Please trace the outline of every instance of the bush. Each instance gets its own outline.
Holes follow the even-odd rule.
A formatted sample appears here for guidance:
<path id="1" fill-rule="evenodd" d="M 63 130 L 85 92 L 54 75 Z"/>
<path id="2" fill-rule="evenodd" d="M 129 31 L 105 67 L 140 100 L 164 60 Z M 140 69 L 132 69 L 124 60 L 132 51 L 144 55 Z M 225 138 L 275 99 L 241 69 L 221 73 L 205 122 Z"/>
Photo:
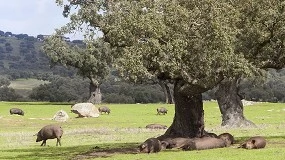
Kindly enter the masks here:
<path id="1" fill-rule="evenodd" d="M 3 101 L 17 101 L 17 99 L 22 98 L 21 96 L 17 94 L 13 88 L 10 88 L 6 86 L 2 87 L 0 87 L 0 100 Z"/>
<path id="2" fill-rule="evenodd" d="M 89 84 L 87 81 L 83 81 L 79 79 L 73 79 L 66 77 L 57 77 L 48 84 L 41 85 L 38 87 L 32 89 L 32 93 L 28 96 L 32 99 L 39 101 L 61 102 L 79 101 L 83 101 L 90 97 L 88 97 L 89 88 Z"/>

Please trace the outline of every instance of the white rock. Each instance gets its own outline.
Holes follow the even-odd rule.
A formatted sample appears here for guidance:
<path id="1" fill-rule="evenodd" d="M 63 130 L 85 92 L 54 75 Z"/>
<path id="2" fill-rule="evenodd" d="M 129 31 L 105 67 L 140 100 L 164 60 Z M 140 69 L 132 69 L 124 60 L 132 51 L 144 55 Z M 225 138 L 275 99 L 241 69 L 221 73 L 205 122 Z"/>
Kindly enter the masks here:
<path id="1" fill-rule="evenodd" d="M 68 114 L 63 110 L 61 110 L 57 112 L 52 119 L 52 120 L 64 122 L 68 120 L 69 118 Z"/>
<path id="2" fill-rule="evenodd" d="M 91 103 L 76 103 L 78 104 L 74 104 L 71 108 L 71 111 L 76 114 L 78 114 L 78 117 L 99 117 L 99 115 L 100 115 L 97 107 L 95 107 L 95 105 Z"/>

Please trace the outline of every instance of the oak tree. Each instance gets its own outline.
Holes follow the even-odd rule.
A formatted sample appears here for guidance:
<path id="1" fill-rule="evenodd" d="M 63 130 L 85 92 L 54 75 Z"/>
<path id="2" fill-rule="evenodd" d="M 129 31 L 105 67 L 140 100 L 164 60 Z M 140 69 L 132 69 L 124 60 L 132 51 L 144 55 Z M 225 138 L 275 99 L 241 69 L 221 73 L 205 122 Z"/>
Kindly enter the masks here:
<path id="1" fill-rule="evenodd" d="M 62 39 L 62 36 L 54 35 L 45 40 L 43 47 L 44 52 L 50 57 L 53 64 L 61 64 L 68 67 L 69 66 L 77 68 L 80 75 L 90 80 L 90 87 L 89 89 L 90 93 L 90 97 L 88 101 L 92 103 L 97 104 L 101 103 L 102 98 L 100 88 L 100 86 L 109 74 L 110 72 L 110 65 L 112 62 L 108 45 L 106 43 L 99 39 L 95 41 L 86 43 L 86 45 L 74 45 L 70 44 Z"/>
<path id="2" fill-rule="evenodd" d="M 237 34 L 236 53 L 242 53 L 248 60 L 259 68 L 266 70 L 270 68 L 281 69 L 285 66 L 285 16 L 285 0 L 273 0 L 269 1 L 257 0 L 241 0 L 236 2 L 235 8 L 240 10 L 240 19 L 236 26 L 240 29 L 240 34 Z M 251 121 L 246 119 L 243 113 L 243 105 L 241 101 L 242 97 L 239 92 L 239 83 L 243 75 L 238 76 L 223 80 L 218 86 L 216 93 L 216 95 L 222 116 L 222 126 L 231 127 L 255 126 Z"/>
<path id="3" fill-rule="evenodd" d="M 239 19 L 239 12 L 231 2 L 223 0 L 134 0 L 107 0 L 103 1 L 87 0 L 70 0 L 65 5 L 62 0 L 57 0 L 57 4 L 64 6 L 64 15 L 70 18 L 70 23 L 60 29 L 61 34 L 69 33 L 78 29 L 84 29 L 87 34 L 86 39 L 92 40 L 96 29 L 102 32 L 104 41 L 109 43 L 112 50 L 112 55 L 115 67 L 120 71 L 122 77 L 128 80 L 137 81 L 140 79 L 147 79 L 156 78 L 160 80 L 170 80 L 174 82 L 174 87 L 173 91 L 175 104 L 175 114 L 172 124 L 162 137 L 200 137 L 205 134 L 204 115 L 202 97 L 202 93 L 212 88 L 222 81 L 226 77 L 231 77 L 243 74 L 250 74 L 256 67 L 247 60 L 243 54 L 235 52 L 236 47 L 237 37 L 239 30 L 236 25 Z M 88 27 L 82 28 L 82 24 Z"/>

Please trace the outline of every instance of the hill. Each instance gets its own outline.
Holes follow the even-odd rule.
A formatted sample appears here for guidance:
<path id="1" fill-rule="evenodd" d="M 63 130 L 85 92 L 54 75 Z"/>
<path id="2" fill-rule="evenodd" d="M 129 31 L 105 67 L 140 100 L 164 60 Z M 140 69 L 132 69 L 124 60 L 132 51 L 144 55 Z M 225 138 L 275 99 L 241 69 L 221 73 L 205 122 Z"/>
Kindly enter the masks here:
<path id="1" fill-rule="evenodd" d="M 15 35 L 10 32 L 3 33 L 0 29 L 0 75 L 9 75 L 12 79 L 25 78 L 32 78 L 30 77 L 36 78 L 41 77 L 46 74 L 52 74 L 64 76 L 69 75 L 74 75 L 76 71 L 72 70 L 72 71 L 60 66 L 50 67 L 50 59 L 42 52 L 41 47 L 43 44 L 43 39 L 44 39 L 43 35 L 38 35 L 37 37 L 33 37 L 26 34 L 21 34 Z M 80 40 L 74 40 L 74 43 L 78 43 Z"/>

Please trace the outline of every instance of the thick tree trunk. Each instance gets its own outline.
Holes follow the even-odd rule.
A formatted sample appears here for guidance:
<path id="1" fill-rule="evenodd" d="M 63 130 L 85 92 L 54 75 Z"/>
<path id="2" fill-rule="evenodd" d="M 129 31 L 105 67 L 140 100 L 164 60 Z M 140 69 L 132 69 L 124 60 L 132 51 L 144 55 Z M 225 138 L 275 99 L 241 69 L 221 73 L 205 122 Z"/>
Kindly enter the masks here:
<path id="1" fill-rule="evenodd" d="M 243 108 L 243 104 L 241 100 L 241 96 L 239 94 L 238 82 L 238 78 L 233 78 L 231 79 L 226 79 L 224 80 L 219 84 L 217 89 L 215 93 L 222 116 L 222 123 L 221 125 L 225 127 L 243 127 L 248 126 L 252 127 L 256 125 L 255 124 L 244 117 Z"/>
<path id="2" fill-rule="evenodd" d="M 174 89 L 175 109 L 175 114 L 174 119 L 172 124 L 165 133 L 165 134 L 159 137 L 159 139 L 171 138 L 178 137 L 187 137 L 191 138 L 196 137 L 201 137 L 205 134 L 204 127 L 204 114 L 202 98 L 202 94 L 204 91 L 200 90 L 202 91 L 191 92 L 191 90 L 193 86 L 188 86 L 185 93 L 185 87 L 183 83 L 177 82 L 174 85 Z M 183 93 L 181 90 L 182 86 L 184 89 Z"/>
<path id="3" fill-rule="evenodd" d="M 102 99 L 102 96 L 100 90 L 100 86 L 99 84 L 95 84 L 91 82 L 90 83 L 89 89 L 90 93 L 90 97 L 88 101 L 89 102 L 95 104 L 100 104 Z"/>
<path id="4" fill-rule="evenodd" d="M 167 82 L 161 80 L 160 79 L 159 84 L 161 87 L 164 93 L 165 97 L 165 103 L 168 104 L 173 104 L 174 100 L 173 101 L 173 97 L 170 90 L 169 85 L 168 87 Z"/>

